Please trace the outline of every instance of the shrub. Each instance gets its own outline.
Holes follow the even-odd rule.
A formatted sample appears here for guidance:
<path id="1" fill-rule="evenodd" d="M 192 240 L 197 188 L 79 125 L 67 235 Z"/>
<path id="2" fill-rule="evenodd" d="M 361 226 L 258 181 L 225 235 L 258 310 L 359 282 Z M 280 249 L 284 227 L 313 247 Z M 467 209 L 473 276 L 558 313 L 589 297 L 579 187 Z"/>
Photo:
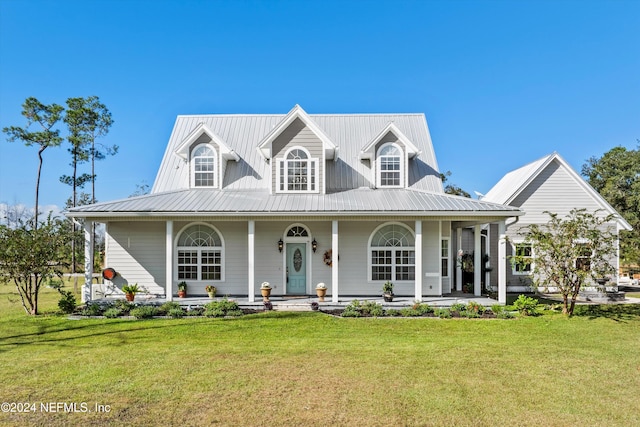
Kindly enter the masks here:
<path id="1" fill-rule="evenodd" d="M 137 319 L 147 319 L 151 318 L 155 315 L 157 310 L 155 307 L 151 306 L 142 306 L 135 308 L 130 311 L 130 315 L 136 318 Z"/>
<path id="2" fill-rule="evenodd" d="M 74 312 L 77 306 L 77 301 L 75 296 L 73 292 L 64 290 L 58 289 L 61 295 L 60 299 L 58 302 L 58 306 L 63 313 L 69 314 Z"/>
<path id="3" fill-rule="evenodd" d="M 98 316 L 102 315 L 102 309 L 100 305 L 96 303 L 90 303 L 85 306 L 81 313 L 84 316 Z"/>
<path id="4" fill-rule="evenodd" d="M 175 318 L 182 318 L 184 315 L 184 311 L 183 309 L 178 307 L 179 308 L 170 308 L 167 313 L 170 317 Z"/>
<path id="5" fill-rule="evenodd" d="M 437 317 L 442 318 L 451 318 L 451 310 L 447 308 L 436 308 L 434 311 L 434 313 Z"/>
<path id="6" fill-rule="evenodd" d="M 110 318 L 116 318 L 122 315 L 122 311 L 118 308 L 114 307 L 112 307 L 105 310 L 104 315 L 105 317 Z"/>
<path id="7" fill-rule="evenodd" d="M 533 315 L 537 314 L 537 308 L 538 300 L 521 294 L 514 302 L 513 305 L 514 309 L 518 310 L 522 315 L 526 316 Z"/>
<path id="8" fill-rule="evenodd" d="M 192 317 L 199 316 L 203 315 L 204 310 L 202 308 L 198 307 L 195 307 L 188 310 L 187 309 L 186 315 Z"/>
<path id="9" fill-rule="evenodd" d="M 170 311 L 174 309 L 178 309 L 182 310 L 182 309 L 179 303 L 172 301 L 168 301 L 164 303 L 158 308 L 158 313 L 164 314 L 168 314 Z"/>
<path id="10" fill-rule="evenodd" d="M 362 313 L 361 312 L 361 308 L 360 303 L 358 300 L 354 299 L 351 303 L 346 306 L 342 314 L 342 317 L 360 317 Z"/>
<path id="11" fill-rule="evenodd" d="M 386 315 L 392 317 L 399 316 L 403 315 L 401 313 L 401 310 L 395 309 L 389 309 L 385 311 Z"/>
<path id="12" fill-rule="evenodd" d="M 500 304 L 494 304 L 491 306 L 491 310 L 496 316 L 500 313 L 504 312 L 505 310 L 504 306 Z"/>
<path id="13" fill-rule="evenodd" d="M 514 317 L 512 313 L 506 310 L 503 310 L 498 313 L 496 313 L 497 318 L 502 319 L 510 319 Z"/>
<path id="14" fill-rule="evenodd" d="M 409 317 L 417 317 L 423 315 L 416 309 L 408 307 L 400 309 L 400 313 L 402 316 Z"/>
<path id="15" fill-rule="evenodd" d="M 431 313 L 435 310 L 434 309 L 433 307 L 427 304 L 421 303 L 417 304 L 414 304 L 413 308 L 421 314 L 419 315 L 423 315 Z"/>
<path id="16" fill-rule="evenodd" d="M 225 297 L 220 300 L 216 301 L 212 301 L 204 306 L 204 315 L 208 317 L 216 317 L 235 316 L 239 316 L 243 314 L 237 302 L 229 300 Z"/>
<path id="17" fill-rule="evenodd" d="M 465 308 L 467 312 L 473 312 L 481 315 L 486 309 L 483 305 L 478 303 L 474 301 L 469 301 L 469 302 Z"/>
<path id="18" fill-rule="evenodd" d="M 360 306 L 360 310 L 363 315 L 368 315 L 372 316 L 379 317 L 384 315 L 384 310 L 382 305 L 377 303 L 373 301 L 366 301 Z"/>
<path id="19" fill-rule="evenodd" d="M 127 301 L 123 299 L 114 300 L 113 307 L 119 309 L 123 315 L 129 313 L 135 306 L 135 304 L 131 302 Z"/>
<path id="20" fill-rule="evenodd" d="M 450 309 L 451 311 L 455 311 L 460 313 L 466 310 L 466 305 L 462 303 L 455 303 L 457 304 L 453 304 Z"/>

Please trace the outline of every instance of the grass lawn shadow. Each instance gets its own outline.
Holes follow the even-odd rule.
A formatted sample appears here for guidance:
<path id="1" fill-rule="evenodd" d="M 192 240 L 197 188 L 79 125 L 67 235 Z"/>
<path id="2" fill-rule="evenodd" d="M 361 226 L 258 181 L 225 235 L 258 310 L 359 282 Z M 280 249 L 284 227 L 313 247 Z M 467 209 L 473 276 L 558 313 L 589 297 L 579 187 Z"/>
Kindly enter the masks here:
<path id="1" fill-rule="evenodd" d="M 617 321 L 627 321 L 639 318 L 640 316 L 640 304 L 614 304 L 606 305 L 602 304 L 600 305 L 579 305 L 575 307 L 574 316 L 586 317 L 590 319 L 605 318 L 611 319 Z"/>

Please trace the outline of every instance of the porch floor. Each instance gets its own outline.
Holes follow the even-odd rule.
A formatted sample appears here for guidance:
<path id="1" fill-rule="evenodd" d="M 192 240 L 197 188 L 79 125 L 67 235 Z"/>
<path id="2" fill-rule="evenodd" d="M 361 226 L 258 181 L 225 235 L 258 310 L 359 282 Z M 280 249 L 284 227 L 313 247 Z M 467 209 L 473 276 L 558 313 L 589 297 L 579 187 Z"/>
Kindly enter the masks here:
<path id="1" fill-rule="evenodd" d="M 352 296 L 341 296 L 337 303 L 331 301 L 331 296 L 326 297 L 324 302 L 319 302 L 318 297 L 309 295 L 301 296 L 271 296 L 269 300 L 276 311 L 311 311 L 311 303 L 318 302 L 320 309 L 325 310 L 341 309 L 355 300 L 362 302 L 371 301 L 381 304 L 388 309 L 399 309 L 412 306 L 415 300 L 414 296 L 395 296 L 393 302 L 385 302 L 382 297 Z M 435 307 L 449 307 L 458 303 L 466 304 L 473 301 L 488 307 L 499 302 L 486 296 L 477 297 L 472 294 L 456 293 L 439 297 L 423 297 L 422 302 Z M 218 300 L 225 296 L 221 295 L 213 299 L 203 296 L 188 297 L 182 298 L 174 297 L 173 301 L 185 307 L 198 307 L 206 304 L 214 300 Z M 254 302 L 249 302 L 248 296 L 228 296 L 229 299 L 237 302 L 241 308 L 261 310 L 264 306 L 262 296 L 256 296 Z M 138 295 L 135 302 L 154 304 L 162 304 L 167 300 L 163 297 L 158 297 Z"/>

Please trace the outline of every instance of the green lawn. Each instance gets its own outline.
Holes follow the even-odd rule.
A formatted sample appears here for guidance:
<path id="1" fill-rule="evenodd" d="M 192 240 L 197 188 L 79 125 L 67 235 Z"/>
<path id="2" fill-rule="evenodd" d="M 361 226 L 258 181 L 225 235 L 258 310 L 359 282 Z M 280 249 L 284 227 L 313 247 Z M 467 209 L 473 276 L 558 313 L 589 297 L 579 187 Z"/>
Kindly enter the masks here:
<path id="1" fill-rule="evenodd" d="M 24 414 L 0 413 L 0 425 L 177 425 L 286 426 L 297 425 L 398 426 L 453 425 L 457 426 L 532 425 L 576 426 L 627 426 L 640 424 L 639 395 L 640 388 L 640 306 L 591 307 L 588 313 L 568 319 L 557 313 L 512 320 L 461 320 L 380 318 L 340 319 L 317 313 L 265 313 L 236 319 L 72 320 L 52 314 L 31 318 L 24 314 L 11 287 L 0 285 L 0 397 L 3 402 L 37 402 L 37 412 Z M 97 404 L 109 405 L 110 413 L 44 413 L 39 402 L 86 402 L 90 410 Z M 58 295 L 48 289 L 42 299 L 42 310 L 53 313 Z"/>

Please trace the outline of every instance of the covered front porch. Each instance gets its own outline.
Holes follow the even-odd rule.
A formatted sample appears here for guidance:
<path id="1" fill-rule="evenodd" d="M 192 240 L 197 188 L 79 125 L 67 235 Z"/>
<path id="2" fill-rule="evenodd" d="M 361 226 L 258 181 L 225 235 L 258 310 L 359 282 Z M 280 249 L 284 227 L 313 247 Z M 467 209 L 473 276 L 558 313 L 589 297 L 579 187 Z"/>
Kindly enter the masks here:
<path id="1" fill-rule="evenodd" d="M 188 278 L 190 295 L 204 295 L 204 285 L 216 285 L 219 295 L 236 295 L 248 304 L 261 304 L 260 283 L 267 280 L 274 286 L 273 299 L 282 298 L 282 304 L 314 293 L 316 283 L 323 282 L 328 287 L 327 297 L 333 305 L 357 299 L 372 299 L 381 294 L 381 284 L 388 280 L 396 283 L 395 292 L 404 303 L 453 300 L 461 291 L 459 254 L 461 242 L 453 242 L 452 230 L 469 225 L 479 230 L 483 222 L 497 222 L 500 233 L 497 283 L 492 284 L 498 291 L 498 303 L 506 303 L 506 256 L 503 218 L 488 217 L 469 219 L 423 217 L 399 220 L 392 217 L 322 219 L 310 218 L 271 218 L 224 220 L 208 218 L 197 221 L 169 219 L 134 223 L 112 222 L 108 228 L 111 257 L 130 260 L 129 265 L 115 266 L 124 273 L 117 278 L 123 283 L 137 283 L 145 287 L 148 279 L 154 288 L 151 293 L 170 301 L 176 298 L 178 282 L 184 280 L 183 253 L 196 253 L 198 247 L 184 249 L 183 237 L 195 227 L 200 237 L 204 226 L 212 235 L 213 249 L 203 249 L 201 253 L 214 254 L 220 267 L 216 272 L 218 280 L 192 280 Z M 92 266 L 88 262 L 84 267 L 87 276 L 83 292 L 83 302 L 96 298 L 92 289 Z M 93 243 L 92 220 L 85 221 L 86 258 L 90 259 Z M 481 262 L 476 259 L 473 298 L 481 298 Z M 302 286 L 293 292 L 293 275 L 299 268 Z M 476 235 L 475 247 L 480 247 L 480 231 Z M 164 242 L 164 257 L 158 253 Z M 476 257 L 480 257 L 480 250 L 475 250 Z M 150 252 L 160 255 L 152 258 Z"/>

